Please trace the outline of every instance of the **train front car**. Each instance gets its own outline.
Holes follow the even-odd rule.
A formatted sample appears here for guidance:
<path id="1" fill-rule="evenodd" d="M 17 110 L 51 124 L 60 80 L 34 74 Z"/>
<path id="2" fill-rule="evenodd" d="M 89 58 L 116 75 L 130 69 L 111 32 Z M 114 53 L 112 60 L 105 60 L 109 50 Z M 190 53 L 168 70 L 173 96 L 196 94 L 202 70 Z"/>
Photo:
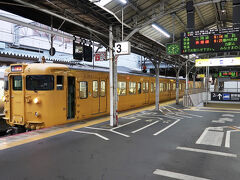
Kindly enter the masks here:
<path id="1" fill-rule="evenodd" d="M 4 110 L 6 122 L 12 127 L 18 130 L 21 129 L 38 129 L 55 125 L 63 123 L 66 121 L 67 114 L 66 109 L 66 86 L 64 86 L 64 82 L 67 78 L 65 73 L 68 69 L 68 67 L 64 65 L 48 64 L 37 63 L 35 64 L 19 64 L 11 65 L 9 70 L 8 68 L 5 73 L 4 98 Z"/>

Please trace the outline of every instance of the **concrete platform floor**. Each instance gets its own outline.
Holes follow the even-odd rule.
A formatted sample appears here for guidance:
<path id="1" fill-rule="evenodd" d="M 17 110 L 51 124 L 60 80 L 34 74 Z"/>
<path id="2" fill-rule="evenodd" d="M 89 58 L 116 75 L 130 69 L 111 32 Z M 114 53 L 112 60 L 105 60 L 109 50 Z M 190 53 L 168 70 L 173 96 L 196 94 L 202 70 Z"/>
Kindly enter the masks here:
<path id="1" fill-rule="evenodd" d="M 119 119 L 120 125 L 114 128 L 109 127 L 108 122 L 93 123 L 88 125 L 79 127 L 75 126 L 67 127 L 60 134 L 59 129 L 51 132 L 59 132 L 54 134 L 48 135 L 45 131 L 34 136 L 35 140 L 27 141 L 29 137 L 24 139 L 25 142 L 17 144 L 20 140 L 6 146 L 0 141 L 0 169 L 1 179 L 22 180 L 46 180 L 56 179 L 63 180 L 154 180 L 186 179 L 197 180 L 205 180 L 209 179 L 222 180 L 239 180 L 240 174 L 240 145 L 239 141 L 240 133 L 240 121 L 238 117 L 240 112 L 234 109 L 228 110 L 204 107 L 185 109 L 181 106 L 165 104 L 160 107 L 160 112 L 149 109 L 143 109 L 137 112 L 126 114 Z M 8 143 L 6 138 L 4 143 Z"/>

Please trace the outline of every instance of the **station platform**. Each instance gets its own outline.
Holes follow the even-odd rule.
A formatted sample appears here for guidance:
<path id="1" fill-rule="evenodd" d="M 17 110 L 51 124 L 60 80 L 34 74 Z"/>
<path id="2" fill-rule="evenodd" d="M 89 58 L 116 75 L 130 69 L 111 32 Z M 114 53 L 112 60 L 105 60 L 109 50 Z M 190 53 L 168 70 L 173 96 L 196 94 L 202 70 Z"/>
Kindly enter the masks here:
<path id="1" fill-rule="evenodd" d="M 7 137 L 0 138 L 1 176 L 2 179 L 40 179 L 58 179 L 105 180 L 121 180 L 126 179 L 137 180 L 144 179 L 149 180 L 166 179 L 183 179 L 204 180 L 213 179 L 224 180 L 228 179 L 235 180 L 239 180 L 240 170 L 240 146 L 238 138 L 240 137 L 240 121 L 238 117 L 240 113 L 237 109 L 229 109 L 206 107 L 185 108 L 181 105 L 175 105 L 173 100 L 168 102 L 161 103 L 159 111 L 155 111 L 153 106 L 146 107 L 126 112 L 120 114 L 119 122 L 119 126 L 115 127 L 109 127 L 109 118 L 105 117 L 83 122 L 43 129 Z"/>

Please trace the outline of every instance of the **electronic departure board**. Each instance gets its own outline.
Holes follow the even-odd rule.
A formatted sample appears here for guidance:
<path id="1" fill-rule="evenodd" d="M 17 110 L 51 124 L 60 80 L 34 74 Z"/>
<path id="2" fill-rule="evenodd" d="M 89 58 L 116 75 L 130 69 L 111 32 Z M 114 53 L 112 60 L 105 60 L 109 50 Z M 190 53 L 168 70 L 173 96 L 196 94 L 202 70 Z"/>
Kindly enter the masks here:
<path id="1" fill-rule="evenodd" d="M 195 31 L 183 33 L 181 35 L 181 54 L 203 53 L 216 52 L 217 52 L 240 51 L 240 32 L 239 28 L 227 28 L 229 29 L 211 30 L 205 30 Z"/>

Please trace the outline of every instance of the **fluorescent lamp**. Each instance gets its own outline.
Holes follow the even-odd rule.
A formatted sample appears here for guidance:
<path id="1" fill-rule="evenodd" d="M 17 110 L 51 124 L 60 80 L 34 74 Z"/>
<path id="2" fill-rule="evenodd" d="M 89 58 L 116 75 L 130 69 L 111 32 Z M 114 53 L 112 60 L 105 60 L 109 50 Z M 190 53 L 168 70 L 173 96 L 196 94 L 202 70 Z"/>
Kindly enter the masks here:
<path id="1" fill-rule="evenodd" d="M 128 2 L 125 0 L 120 0 L 121 3 L 126 4 Z"/>
<path id="2" fill-rule="evenodd" d="M 160 32 L 165 36 L 168 38 L 170 38 L 170 35 L 159 26 L 156 24 L 152 24 L 152 27 L 159 31 Z"/>

